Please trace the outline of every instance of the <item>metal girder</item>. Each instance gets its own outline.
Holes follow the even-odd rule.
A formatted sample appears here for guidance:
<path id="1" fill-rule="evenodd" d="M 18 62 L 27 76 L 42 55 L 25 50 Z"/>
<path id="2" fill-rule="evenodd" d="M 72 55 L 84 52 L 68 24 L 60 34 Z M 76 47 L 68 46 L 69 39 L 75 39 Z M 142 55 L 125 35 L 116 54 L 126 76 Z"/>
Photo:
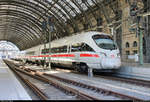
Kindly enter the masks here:
<path id="1" fill-rule="evenodd" d="M 77 23 L 74 19 L 72 15 L 71 15 L 69 11 L 67 11 L 65 7 L 59 2 L 56 4 L 59 5 L 64 11 L 64 13 L 65 11 L 67 15 L 68 13 L 68 15 L 71 19 L 71 26 L 73 27 L 74 31 L 79 31 L 79 29 L 77 25 Z M 61 0 L 61 2 L 63 2 L 67 5 L 69 5 L 65 2 L 63 1 L 65 0 Z M 61 10 L 62 14 L 65 14 L 62 12 Z"/>
<path id="2" fill-rule="evenodd" d="M 8 0 L 2 0 L 0 1 L 0 4 L 1 2 L 8 2 Z M 21 5 L 17 5 L 17 2 L 14 2 L 14 4 L 12 4 L 21 7 Z M 17 16 L 19 15 L 20 16 L 20 14 L 24 14 L 23 16 L 26 16 L 27 14 L 24 14 L 25 12 L 23 12 L 19 14 Z M 40 12 L 41 14 L 38 15 L 42 15 L 42 12 Z M 11 0 L 11 5 L 13 0 Z M 10 10 L 7 13 L 9 12 L 10 15 Z M 35 9 L 34 6 L 33 6 L 34 9 L 33 10 Z M 16 10 L 17 13 L 19 12 Z M 27 5 L 27 6 L 30 6 L 30 5 Z M 41 28 L 41 25 L 40 25 L 40 28 Z M 24 6 L 22 6 L 23 8 Z M 14 14 L 14 12 L 12 14 Z M 62 25 L 61 27 L 63 27 Z M 32 9 L 29 9 L 32 10 Z M 30 20 L 33 21 L 33 20 Z M 35 22 L 37 22 L 35 21 Z M 57 25 L 57 26 L 59 26 Z M 6 5 L 6 4 L 5 4 Z M 10 5 L 10 4 L 9 4 Z M 23 5 L 23 4 L 22 4 Z M 7 11 L 7 10 L 6 11 Z M 19 11 L 20 12 L 20 11 Z M 36 14 L 37 15 L 37 14 Z M 31 15 L 32 16 L 32 15 Z M 33 17 L 32 17 L 33 18 Z M 25 18 L 26 19 L 26 18 Z M 35 19 L 35 18 L 34 18 Z M 38 24 L 39 25 L 39 24 Z"/>
<path id="3" fill-rule="evenodd" d="M 85 21 L 83 22 L 79 22 L 83 24 L 88 23 L 90 27 L 92 27 L 92 23 L 89 19 L 89 13 L 91 13 L 93 17 L 97 20 L 97 15 L 95 11 L 95 7 L 99 9 L 97 10 L 103 14 L 106 19 L 107 23 L 109 23 L 113 20 L 107 10 L 112 10 L 114 14 L 118 16 L 119 15 L 119 11 L 117 8 L 118 5 L 114 5 L 110 3 L 113 2 L 119 2 L 119 0 L 0 0 L 0 20 L 3 19 L 5 20 L 0 21 L 2 23 L 7 23 L 11 25 L 12 23 L 12 27 L 8 26 L 5 24 L 0 24 L 0 31 L 3 31 L 3 33 L 6 37 L 9 36 L 9 38 L 5 40 L 7 40 L 15 42 L 15 43 L 19 48 L 23 50 L 39 44 L 43 42 L 43 38 L 45 35 L 43 36 L 42 22 L 43 20 L 47 20 L 48 16 L 52 16 L 54 19 L 54 23 L 56 30 L 57 34 L 53 34 L 51 38 L 57 38 L 56 35 L 61 36 L 59 37 L 68 36 L 70 33 L 68 26 L 72 27 L 74 29 L 74 33 L 79 31 L 79 27 L 76 21 L 78 20 L 78 21 L 82 19 L 84 17 Z M 47 27 L 46 31 L 47 37 L 48 35 L 49 29 Z M 21 39 L 21 41 L 17 43 L 17 39 Z M 108 6 L 111 9 L 107 9 Z M 15 38 L 16 36 L 16 39 L 12 39 L 10 38 Z M 145 1 L 147 0 L 142 0 Z M 5 38 L 0 38 L 3 39 Z"/>
<path id="4" fill-rule="evenodd" d="M 104 15 L 107 22 L 108 23 L 110 23 L 111 22 L 110 15 L 109 15 L 107 10 L 106 7 L 101 3 L 105 2 L 105 0 L 102 0 L 100 4 L 97 0 L 92 0 L 93 3 L 98 7 L 99 7 L 100 13 L 101 11 L 103 15 Z M 106 2 L 107 2 L 108 1 L 106 1 Z"/>
<path id="5" fill-rule="evenodd" d="M 28 34 L 28 29 L 20 27 L 21 26 L 8 26 L 9 28 L 8 32 L 9 34 L 12 29 L 13 29 L 17 31 L 21 31 L 19 32 L 24 34 L 22 35 L 26 37 L 29 39 L 33 39 L 38 41 L 38 39 L 33 37 L 29 35 Z M 1 26 L 0 24 L 0 29 L 1 33 L 4 28 L 5 26 L 6 25 L 2 26 L 4 25 Z M 11 38 L 12 37 L 17 34 L 15 34 L 15 32 L 14 34 L 11 34 Z M 7 35 L 6 37 L 6 34 L 4 38 L 5 39 L 9 36 Z M 17 41 L 19 39 L 13 39 Z M 30 32 L 30 31 L 29 30 L 29 32 Z M 32 32 L 31 31 L 31 33 L 32 33 Z M 24 38 L 23 37 L 23 39 L 24 39 Z M 22 39 L 21 38 L 21 40 L 22 40 Z"/>
<path id="6" fill-rule="evenodd" d="M 11 36 L 10 40 L 11 39 L 17 42 L 20 41 L 18 40 L 23 41 L 25 39 L 29 40 L 27 42 L 29 46 L 31 41 L 32 40 L 34 41 L 36 39 L 32 39 L 33 38 L 29 37 L 29 35 L 27 35 L 25 31 L 24 32 L 21 28 L 17 28 L 13 26 L 11 26 L 9 32 L 10 34 L 11 32 Z M 15 36 L 16 37 L 18 36 L 22 36 L 18 39 L 17 38 L 15 40 Z M 9 36 L 5 37 L 3 38 L 6 39 L 8 38 L 8 37 Z M 33 42 L 30 44 L 35 43 L 36 43 L 36 41 L 34 42 Z M 3 30 L 1 29 L 0 29 L 1 32 Z M 14 31 L 14 34 L 12 34 L 13 33 Z M 4 25 L 4 27 L 5 27 L 5 26 Z M 2 27 L 1 26 L 1 28 L 2 28 Z M 19 34 L 19 32 L 20 32 L 20 33 Z"/>
<path id="7" fill-rule="evenodd" d="M 30 36 L 35 37 L 37 38 L 41 36 L 36 37 L 38 36 L 37 35 L 40 31 L 40 29 L 38 29 L 34 30 L 36 29 L 32 27 L 35 27 L 30 25 L 34 24 L 29 21 L 30 22 L 26 22 L 27 20 L 26 21 L 22 19 L 14 17 L 15 18 L 12 17 L 8 19 L 6 20 L 8 21 L 2 22 L 0 20 L 1 24 L 0 25 L 3 23 L 7 23 L 12 22 L 9 24 L 13 24 L 10 26 L 18 25 L 19 23 L 19 27 L 26 28 L 28 31 L 32 30 L 35 32 L 28 32 L 30 33 L 34 33 L 36 34 Z M 3 19 L 1 16 L 0 19 Z"/>
<path id="8" fill-rule="evenodd" d="M 23 24 L 28 24 L 28 23 L 32 26 L 30 28 L 29 24 L 28 27 L 30 30 L 32 27 L 36 29 L 37 31 L 37 29 L 41 32 L 36 33 L 40 36 L 39 37 L 42 35 L 37 33 L 42 33 L 41 24 L 37 22 L 36 23 L 36 18 L 31 18 L 30 15 L 24 14 L 26 15 L 22 15 L 23 12 L 20 12 L 19 15 L 19 19 L 25 23 Z M 12 13 L 10 9 L 9 14 L 9 15 L 14 16 L 18 16 L 18 11 L 13 11 Z M 0 10 L 0 15 L 7 15 L 8 12 L 4 12 L 4 9 L 2 13 Z M 17 20 L 17 19 L 16 18 L 16 20 Z"/>
<path id="9" fill-rule="evenodd" d="M 87 15 L 88 16 L 85 12 L 81 6 L 78 2 L 75 1 L 77 0 L 72 0 L 72 1 L 79 9 L 82 13 L 82 14 L 85 18 L 86 20 L 84 21 L 88 21 L 88 22 L 85 23 L 87 23 L 90 21 L 88 19 Z M 83 22 L 82 23 L 84 26 L 85 22 Z"/>

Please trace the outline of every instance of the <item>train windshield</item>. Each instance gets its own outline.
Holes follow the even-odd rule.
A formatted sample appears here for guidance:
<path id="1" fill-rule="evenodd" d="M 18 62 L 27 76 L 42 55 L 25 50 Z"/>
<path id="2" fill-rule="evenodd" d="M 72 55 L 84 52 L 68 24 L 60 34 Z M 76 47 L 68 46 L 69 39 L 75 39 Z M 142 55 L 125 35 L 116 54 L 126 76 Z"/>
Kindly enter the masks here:
<path id="1" fill-rule="evenodd" d="M 113 50 L 117 49 L 117 48 L 116 44 L 110 36 L 106 35 L 95 35 L 92 37 L 98 46 L 103 49 L 109 50 Z"/>

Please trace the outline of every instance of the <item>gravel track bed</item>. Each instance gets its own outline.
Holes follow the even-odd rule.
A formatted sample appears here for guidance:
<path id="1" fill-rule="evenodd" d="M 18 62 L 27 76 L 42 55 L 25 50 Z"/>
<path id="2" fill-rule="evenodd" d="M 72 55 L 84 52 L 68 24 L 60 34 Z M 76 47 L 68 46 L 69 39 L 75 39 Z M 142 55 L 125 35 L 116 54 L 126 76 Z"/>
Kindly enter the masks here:
<path id="1" fill-rule="evenodd" d="M 134 90 L 141 91 L 147 93 L 149 93 L 150 95 L 150 87 L 148 87 L 140 85 L 134 83 L 132 84 L 133 83 L 129 83 L 122 81 L 113 79 L 111 80 L 112 79 L 103 78 L 103 75 L 102 77 L 99 75 L 95 75 L 92 79 L 97 81 L 100 82 L 101 82 L 114 85 L 122 87 L 127 88 Z M 62 72 L 62 76 L 63 75 L 65 75 L 67 78 L 67 75 L 71 74 L 69 75 L 72 76 L 70 75 L 74 76 L 77 76 L 85 78 L 88 76 L 84 74 L 79 73 L 81 74 L 75 73 L 74 72 L 72 73 L 66 73 L 65 70 L 60 71 L 62 70 L 58 70 L 56 71 L 61 72 L 60 75 L 61 75 Z M 46 73 L 49 73 L 47 70 Z M 107 74 L 106 78 L 108 76 Z M 53 71 L 55 71 L 54 69 Z M 121 77 L 120 78 L 121 80 Z"/>
<path id="2" fill-rule="evenodd" d="M 20 72 L 18 72 L 22 74 L 20 75 L 23 75 L 24 78 L 27 79 L 39 88 L 40 88 L 41 91 L 44 92 L 45 95 L 48 96 L 49 100 L 79 100 L 75 97 L 77 96 L 73 96 L 65 94 L 65 93 L 58 89 L 53 86 L 52 86 L 49 84 L 47 84 L 43 82 L 33 78 Z M 35 99 L 35 98 L 32 100 L 39 100 L 39 98 Z M 35 96 L 34 92 L 33 94 L 30 94 L 34 96 Z"/>
<path id="3" fill-rule="evenodd" d="M 42 70 L 43 68 L 40 66 L 25 65 L 27 66 L 24 66 L 32 69 L 34 69 L 45 72 L 49 74 L 53 74 L 61 77 L 73 80 L 84 83 L 91 85 L 93 85 L 97 87 L 101 87 L 109 90 L 113 90 L 114 91 L 123 93 L 129 95 L 134 96 L 145 99 L 146 100 L 150 100 L 150 88 L 139 85 L 141 86 L 139 86 L 135 84 L 128 83 L 120 81 L 118 81 L 107 79 L 101 78 L 100 76 L 96 76 L 95 78 L 95 76 L 92 78 L 88 78 L 87 75 L 84 74 L 80 75 L 82 74 L 69 73 L 71 72 L 58 71 L 54 70 L 50 71 Z"/>
<path id="4" fill-rule="evenodd" d="M 91 85 L 93 85 L 97 87 L 101 87 L 106 89 L 111 90 L 118 92 L 122 92 L 121 93 L 133 96 L 139 97 L 146 100 L 150 100 L 150 88 L 139 86 L 133 84 L 121 82 L 116 81 L 102 78 L 98 77 L 89 78 L 85 75 L 81 75 L 72 73 L 67 73 L 59 71 L 47 71 L 46 73 L 52 74 L 55 73 L 54 75 L 55 75 L 65 78 L 69 79 L 68 78 L 72 80 L 72 79 L 76 81 L 85 83 Z"/>
<path id="5" fill-rule="evenodd" d="M 13 72 L 17 79 L 19 81 L 26 91 L 33 101 L 34 100 L 39 100 L 41 99 L 37 96 L 35 94 L 23 81 L 11 70 Z"/>
<path id="6" fill-rule="evenodd" d="M 127 88 L 133 90 L 137 90 L 137 91 L 146 93 L 150 94 L 150 88 L 148 87 L 147 87 L 140 85 L 129 83 L 124 82 L 124 81 L 115 80 L 111 79 L 113 80 L 103 78 L 97 75 L 92 78 L 88 78 L 87 75 L 84 74 L 70 73 L 71 71 L 62 70 L 61 72 L 61 70 L 57 71 L 59 70 L 55 71 L 57 70 L 52 70 L 53 72 L 51 73 L 58 73 L 60 74 L 56 74 L 64 78 L 68 78 L 73 79 L 73 78 L 70 77 L 74 77 L 74 80 L 75 80 L 82 77 L 83 82 L 84 80 L 85 79 L 94 81 L 92 80 L 95 80 L 97 82 L 102 83 L 100 82 L 113 85 L 120 87 Z M 50 73 L 49 71 L 43 70 L 42 71 L 42 67 L 38 68 L 40 67 L 34 66 L 32 68 L 31 64 L 30 67 L 28 64 L 27 68 L 35 69 L 43 72 Z"/>
<path id="7" fill-rule="evenodd" d="M 96 92 L 88 89 L 77 86 L 67 83 L 66 83 L 63 81 L 59 81 L 54 78 L 49 78 L 51 77 L 43 76 L 46 77 L 46 78 L 54 81 L 58 81 L 57 82 L 62 84 L 65 85 L 66 85 L 73 88 L 77 89 L 79 91 L 89 94 L 89 95 L 97 97 L 98 99 L 107 100 L 121 100 L 123 99 L 110 95 L 108 95 Z"/>

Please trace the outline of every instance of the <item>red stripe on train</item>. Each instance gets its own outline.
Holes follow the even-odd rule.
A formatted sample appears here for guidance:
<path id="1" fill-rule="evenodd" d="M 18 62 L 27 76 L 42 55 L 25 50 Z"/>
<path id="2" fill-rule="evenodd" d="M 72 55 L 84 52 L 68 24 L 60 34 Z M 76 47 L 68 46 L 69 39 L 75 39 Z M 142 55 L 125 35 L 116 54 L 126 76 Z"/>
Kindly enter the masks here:
<path id="1" fill-rule="evenodd" d="M 40 57 L 49 57 L 49 55 L 39 55 L 41 56 L 37 56 Z"/>
<path id="2" fill-rule="evenodd" d="M 33 56 L 30 57 L 75 57 L 75 55 L 73 54 L 58 54 L 60 55 L 54 54 L 56 55 L 47 55 Z M 97 57 L 95 58 L 101 57 L 97 54 L 80 54 L 80 57 Z"/>
<path id="3" fill-rule="evenodd" d="M 61 54 L 57 55 L 51 55 L 51 57 L 75 57 L 75 55 L 73 54 Z"/>
<path id="4" fill-rule="evenodd" d="M 80 57 L 97 57 L 95 58 L 101 57 L 97 54 L 80 54 Z"/>
<path id="5" fill-rule="evenodd" d="M 32 57 L 75 57 L 75 55 L 73 54 L 58 54 L 60 55 L 54 54 L 56 55 L 45 55 L 33 56 L 29 56 Z"/>

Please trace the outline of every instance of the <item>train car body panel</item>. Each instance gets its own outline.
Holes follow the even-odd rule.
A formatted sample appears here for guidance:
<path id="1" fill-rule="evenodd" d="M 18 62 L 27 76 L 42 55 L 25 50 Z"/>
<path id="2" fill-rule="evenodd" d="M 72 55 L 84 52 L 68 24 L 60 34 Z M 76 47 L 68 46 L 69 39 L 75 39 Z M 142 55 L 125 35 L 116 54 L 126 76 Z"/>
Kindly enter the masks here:
<path id="1" fill-rule="evenodd" d="M 32 52 L 34 52 L 34 55 L 32 55 L 27 54 L 27 56 L 29 55 L 29 57 L 26 58 L 29 60 L 36 61 L 36 60 L 40 61 L 44 59 L 47 64 L 49 61 L 49 56 L 50 58 L 52 63 L 58 64 L 64 66 L 68 66 L 70 67 L 75 65 L 73 64 L 85 64 L 89 67 L 93 68 L 94 69 L 118 69 L 121 65 L 120 53 L 118 48 L 114 41 L 112 39 L 109 34 L 102 33 L 98 32 L 94 32 L 93 31 L 89 32 L 85 32 L 68 37 L 65 37 L 61 39 L 55 40 L 51 42 L 51 54 L 50 56 L 48 51 L 47 49 L 47 53 L 43 52 L 44 46 L 43 44 L 26 50 L 27 53 Z M 47 48 L 49 45 L 49 43 L 47 43 L 46 46 Z"/>

